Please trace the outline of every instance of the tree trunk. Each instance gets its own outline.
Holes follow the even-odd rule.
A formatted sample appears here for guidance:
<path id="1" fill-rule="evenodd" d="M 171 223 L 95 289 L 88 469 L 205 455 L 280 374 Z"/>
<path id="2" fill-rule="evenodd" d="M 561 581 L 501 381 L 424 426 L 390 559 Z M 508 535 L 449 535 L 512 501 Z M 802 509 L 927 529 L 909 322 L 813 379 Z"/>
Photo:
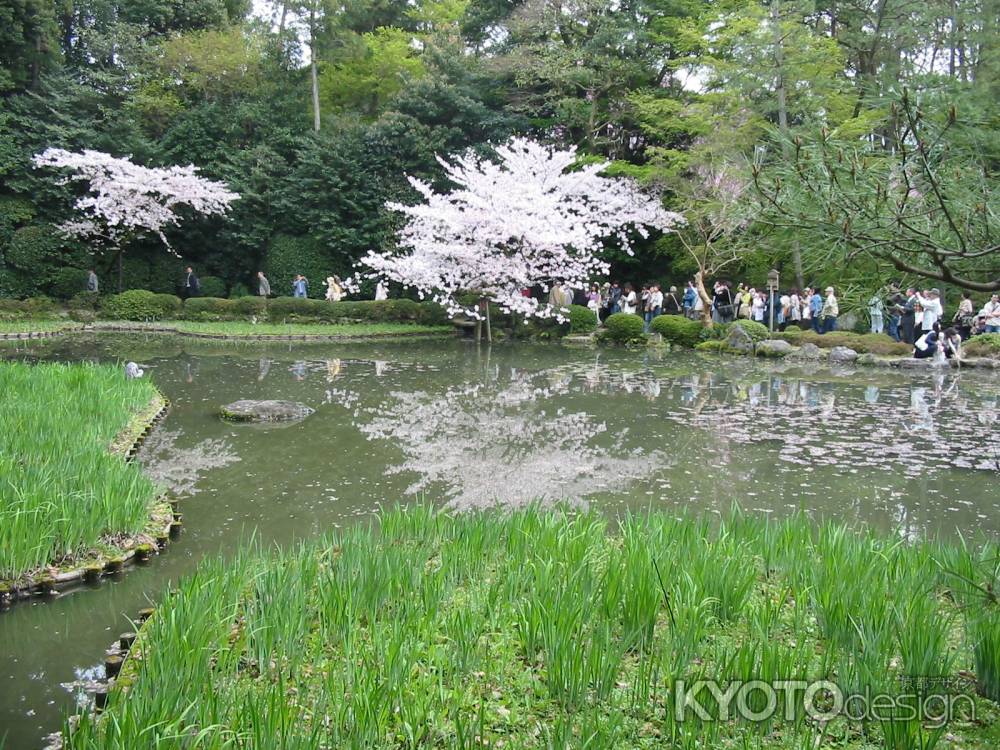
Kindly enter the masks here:
<path id="1" fill-rule="evenodd" d="M 702 317 L 702 323 L 707 327 L 712 325 L 711 309 L 712 303 L 712 299 L 710 298 L 704 285 L 704 273 L 702 269 L 696 272 L 694 279 L 696 290 L 703 304 Z"/>
<path id="2" fill-rule="evenodd" d="M 771 0 L 770 15 L 773 29 L 774 49 L 774 57 L 777 80 L 776 95 L 777 102 L 779 131 L 782 137 L 782 150 L 783 158 L 786 163 L 790 162 L 789 143 L 789 134 L 787 104 L 787 95 L 784 77 L 784 58 L 783 43 L 780 20 L 780 0 Z M 800 244 L 795 240 L 792 245 L 792 258 L 797 284 L 799 289 L 803 288 L 804 282 Z"/>
<path id="3" fill-rule="evenodd" d="M 117 285 L 118 293 L 122 293 L 123 289 L 123 249 L 119 247 L 117 261 L 117 274 L 118 278 Z"/>
<path id="4" fill-rule="evenodd" d="M 313 128 L 315 132 L 319 132 L 321 123 L 319 101 L 318 76 L 316 57 L 315 28 L 315 8 L 313 5 L 310 9 L 310 67 L 312 94 L 313 116 Z"/>
<path id="5" fill-rule="evenodd" d="M 279 36 L 283 35 L 286 25 L 288 5 L 287 1 L 283 1 L 281 5 L 281 12 L 278 32 Z"/>

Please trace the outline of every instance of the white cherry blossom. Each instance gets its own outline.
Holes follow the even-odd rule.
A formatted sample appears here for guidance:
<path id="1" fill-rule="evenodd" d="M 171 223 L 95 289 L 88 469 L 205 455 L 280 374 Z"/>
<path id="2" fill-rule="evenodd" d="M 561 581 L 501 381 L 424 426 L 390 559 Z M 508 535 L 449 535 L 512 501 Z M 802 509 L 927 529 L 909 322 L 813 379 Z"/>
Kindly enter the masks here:
<path id="1" fill-rule="evenodd" d="M 575 148 L 555 149 L 525 138 L 514 138 L 495 149 L 497 160 L 485 159 L 471 151 L 451 161 L 438 159 L 455 189 L 445 193 L 437 192 L 427 183 L 410 176 L 410 182 L 426 201 L 412 206 L 388 202 L 387 207 L 404 215 L 407 221 L 398 234 L 398 249 L 369 253 L 360 260 L 368 276 L 387 279 L 415 288 L 422 297 L 432 297 L 452 313 L 476 314 L 463 308 L 455 298 L 460 292 L 473 291 L 496 302 L 503 310 L 528 316 L 549 317 L 559 313 L 547 305 L 521 295 L 521 290 L 538 284 L 547 289 L 551 282 L 561 279 L 576 289 L 610 269 L 601 256 L 605 240 L 613 237 L 631 255 L 630 230 L 645 238 L 650 228 L 665 232 L 684 222 L 681 215 L 664 210 L 659 200 L 642 192 L 632 180 L 600 177 L 609 163 L 579 164 Z"/>
<path id="2" fill-rule="evenodd" d="M 238 194 L 228 189 L 226 185 L 197 175 L 197 168 L 192 165 L 151 168 L 138 165 L 127 158 L 117 158 L 103 152 L 87 150 L 78 153 L 56 148 L 50 148 L 33 157 L 33 165 L 69 171 L 58 180 L 60 184 L 87 182 L 87 192 L 76 200 L 75 207 L 81 216 L 58 227 L 66 236 L 102 241 L 117 249 L 132 236 L 146 232 L 154 233 L 170 248 L 164 233 L 166 227 L 179 224 L 180 218 L 176 210 L 184 206 L 201 215 L 221 215 L 227 211 L 231 202 L 239 198 Z"/>

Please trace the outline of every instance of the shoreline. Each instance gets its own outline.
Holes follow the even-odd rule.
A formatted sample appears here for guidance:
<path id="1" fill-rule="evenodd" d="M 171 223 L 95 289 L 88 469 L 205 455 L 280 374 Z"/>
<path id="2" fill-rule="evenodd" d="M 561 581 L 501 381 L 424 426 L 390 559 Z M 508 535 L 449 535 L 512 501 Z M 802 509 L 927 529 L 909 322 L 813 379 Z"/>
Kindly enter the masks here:
<path id="1" fill-rule="evenodd" d="M 129 565 L 146 561 L 164 547 L 180 530 L 180 516 L 176 510 L 176 502 L 167 501 L 165 493 L 152 500 L 146 527 L 124 541 L 109 541 L 106 545 L 109 551 L 90 550 L 80 556 L 59 565 L 50 565 L 14 580 L 0 580 L 0 606 L 7 607 L 35 596 L 50 596 L 78 584 L 98 582 L 102 577 L 117 574 Z M 169 402 L 157 389 L 157 393 L 146 407 L 135 414 L 128 424 L 116 437 L 109 448 L 109 452 L 127 462 L 132 461 L 148 435 L 169 411 Z"/>

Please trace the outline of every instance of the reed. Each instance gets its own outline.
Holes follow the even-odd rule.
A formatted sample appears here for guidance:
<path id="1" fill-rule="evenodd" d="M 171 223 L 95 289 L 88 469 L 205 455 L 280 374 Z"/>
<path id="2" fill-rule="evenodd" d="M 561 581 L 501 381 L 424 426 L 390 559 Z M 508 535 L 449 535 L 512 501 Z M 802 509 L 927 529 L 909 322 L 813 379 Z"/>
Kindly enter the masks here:
<path id="1" fill-rule="evenodd" d="M 776 523 L 735 516 L 714 527 L 700 519 L 673 519 L 655 514 L 623 518 L 616 528 L 597 514 L 527 509 L 512 513 L 450 515 L 421 506 L 387 512 L 371 525 L 354 527 L 292 549 L 245 551 L 232 560 L 207 562 L 158 608 L 139 638 L 144 656 L 114 691 L 102 719 L 86 719 L 65 740 L 70 750 L 156 746 L 270 748 L 601 748 L 618 747 L 816 749 L 832 738 L 837 748 L 931 749 L 945 736 L 930 727 L 902 720 L 857 726 L 816 724 L 799 710 L 789 719 L 706 721 L 694 715 L 675 717 L 669 689 L 675 680 L 837 680 L 847 689 L 898 689 L 899 678 L 922 670 L 952 676 L 995 651 L 996 622 L 969 621 L 970 611 L 943 595 L 944 583 L 926 571 L 938 571 L 943 548 L 832 526 L 816 529 L 805 518 Z M 947 728 L 957 747 L 988 747 L 994 708 L 981 723 L 962 722 Z M 752 695 L 749 708 L 763 709 L 766 696 Z M 843 554 L 841 574 L 826 554 Z"/>
<path id="2" fill-rule="evenodd" d="M 115 535 L 136 533 L 145 526 L 157 490 L 138 468 L 109 451 L 114 438 L 127 427 L 136 412 L 149 404 L 157 393 L 149 381 L 125 379 L 115 366 L 47 364 L 0 363 L 0 570 L 0 579 L 16 580 L 48 564 L 57 565 L 102 545 Z"/>

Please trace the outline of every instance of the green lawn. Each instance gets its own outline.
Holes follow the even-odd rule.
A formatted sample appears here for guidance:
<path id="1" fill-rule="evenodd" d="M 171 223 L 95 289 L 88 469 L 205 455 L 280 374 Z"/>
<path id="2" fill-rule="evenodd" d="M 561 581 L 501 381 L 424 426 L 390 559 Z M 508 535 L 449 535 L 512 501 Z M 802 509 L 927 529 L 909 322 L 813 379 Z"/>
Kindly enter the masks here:
<path id="1" fill-rule="evenodd" d="M 147 523 L 157 490 L 135 465 L 125 463 L 122 452 L 132 440 L 115 440 L 132 433 L 160 395 L 148 380 L 126 380 L 118 366 L 0 363 L 0 581 L 18 579 L 50 563 L 61 564 L 121 535 L 139 532 Z"/>
<path id="2" fill-rule="evenodd" d="M 131 660 L 100 719 L 85 717 L 65 747 L 120 749 L 149 746 L 152 730 L 167 746 L 187 746 L 196 734 L 199 748 L 596 748 L 868 749 L 995 748 L 1000 744 L 1000 615 L 985 586 L 996 586 L 996 545 L 982 551 L 875 535 L 799 518 L 780 523 L 736 514 L 719 529 L 710 522 L 652 514 L 611 526 L 604 517 L 539 511 L 449 516 L 420 507 L 384 514 L 374 526 L 358 526 L 285 552 L 253 553 L 205 564 L 162 603 L 139 637 L 142 660 Z M 884 721 L 812 720 L 795 701 L 788 720 L 700 720 L 692 711 L 678 718 L 670 688 L 676 680 L 832 680 L 848 693 L 883 693 L 901 705 L 915 677 L 973 674 L 993 699 L 973 695 L 940 733 L 883 711 Z M 762 694 L 751 692 L 744 705 L 760 711 Z M 939 683 L 918 687 L 924 695 L 943 694 Z M 824 711 L 832 706 L 821 692 L 814 707 Z M 702 693 L 700 701 L 710 715 L 719 715 Z"/>

